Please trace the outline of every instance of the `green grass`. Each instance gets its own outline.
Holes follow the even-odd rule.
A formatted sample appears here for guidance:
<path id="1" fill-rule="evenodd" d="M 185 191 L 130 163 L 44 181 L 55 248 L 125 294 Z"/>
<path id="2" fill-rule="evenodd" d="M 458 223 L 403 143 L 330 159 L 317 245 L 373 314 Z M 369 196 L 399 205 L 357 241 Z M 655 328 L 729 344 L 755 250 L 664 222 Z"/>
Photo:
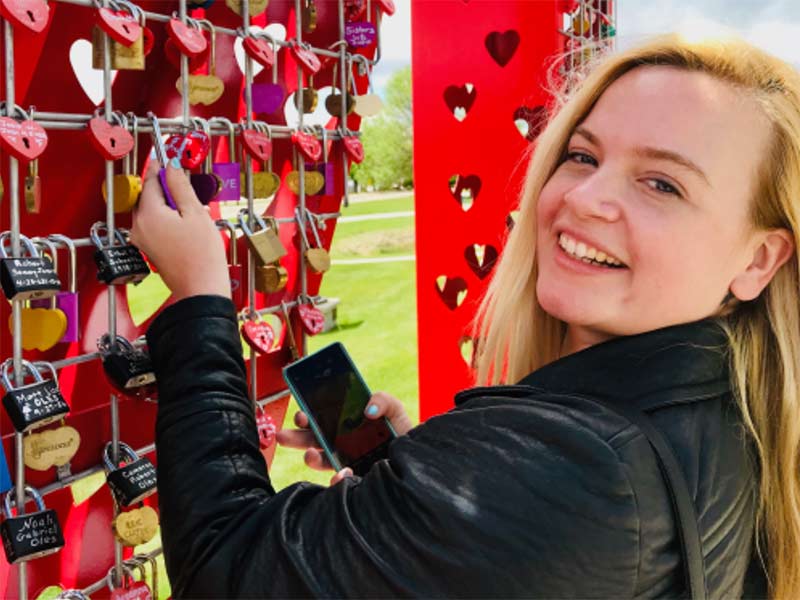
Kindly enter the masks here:
<path id="1" fill-rule="evenodd" d="M 346 207 L 342 206 L 341 213 L 345 217 L 385 212 L 414 211 L 414 200 L 413 196 L 408 196 L 389 200 L 380 200 L 359 202 L 353 203 Z"/>

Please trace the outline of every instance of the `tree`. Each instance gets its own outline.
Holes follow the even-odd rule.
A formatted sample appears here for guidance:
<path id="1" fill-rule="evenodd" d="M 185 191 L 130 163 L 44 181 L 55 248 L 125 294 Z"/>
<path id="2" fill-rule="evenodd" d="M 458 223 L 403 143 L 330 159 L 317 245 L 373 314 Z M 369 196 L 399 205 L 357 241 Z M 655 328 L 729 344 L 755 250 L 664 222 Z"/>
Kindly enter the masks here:
<path id="1" fill-rule="evenodd" d="M 362 141 L 365 151 L 365 157 L 362 163 L 352 167 L 351 174 L 360 186 L 372 186 L 378 189 L 389 189 L 400 186 L 409 187 L 413 185 L 413 171 L 412 162 L 413 140 L 411 97 L 411 68 L 408 66 L 395 72 L 388 81 L 386 88 L 384 109 L 379 115 L 362 121 Z"/>

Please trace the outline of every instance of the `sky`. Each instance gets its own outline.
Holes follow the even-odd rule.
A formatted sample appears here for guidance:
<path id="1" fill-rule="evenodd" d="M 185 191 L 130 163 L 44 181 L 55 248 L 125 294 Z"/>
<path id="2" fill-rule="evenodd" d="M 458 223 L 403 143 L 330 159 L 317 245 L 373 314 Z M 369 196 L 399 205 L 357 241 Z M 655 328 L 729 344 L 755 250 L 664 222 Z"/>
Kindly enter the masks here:
<path id="1" fill-rule="evenodd" d="M 619 48 L 632 45 L 646 35 L 676 31 L 689 35 L 733 32 L 800 68 L 800 0 L 619 0 L 617 23 Z M 410 19 L 411 0 L 395 0 L 396 12 L 390 17 L 383 17 L 381 25 L 381 40 L 382 58 L 373 73 L 373 84 L 380 94 L 391 74 L 411 62 Z M 454 1 L 450 0 L 416 0 L 421 1 Z M 521 2 L 535 0 L 517 0 Z"/>

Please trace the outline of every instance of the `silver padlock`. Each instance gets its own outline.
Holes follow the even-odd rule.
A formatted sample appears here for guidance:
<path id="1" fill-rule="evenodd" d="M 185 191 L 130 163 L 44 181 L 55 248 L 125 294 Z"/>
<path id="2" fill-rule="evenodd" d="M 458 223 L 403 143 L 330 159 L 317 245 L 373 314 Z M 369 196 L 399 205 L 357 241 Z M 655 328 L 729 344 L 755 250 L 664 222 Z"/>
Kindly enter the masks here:
<path id="1" fill-rule="evenodd" d="M 20 234 L 20 243 L 27 253 L 27 256 L 15 257 L 9 257 L 11 249 L 11 232 L 7 231 L 0 234 L 0 284 L 6 297 L 9 301 L 20 300 L 28 300 L 51 297 L 58 293 L 61 287 L 61 282 L 50 260 L 40 255 L 32 241 L 26 237 Z"/>
<path id="2" fill-rule="evenodd" d="M 0 380 L 7 392 L 3 398 L 3 405 L 15 428 L 19 432 L 26 432 L 32 429 L 43 426 L 60 419 L 69 413 L 69 406 L 64 399 L 59 389 L 56 371 L 51 363 L 43 362 L 32 363 L 25 360 L 21 361 L 23 370 L 28 372 L 35 381 L 29 384 L 16 387 L 11 383 L 10 372 L 13 368 L 13 359 L 9 358 L 0 365 Z M 43 379 L 39 368 L 50 370 L 51 379 Z"/>
<path id="3" fill-rule="evenodd" d="M 119 448 L 120 458 L 129 461 L 122 466 L 115 465 L 112 455 L 113 444 L 109 441 L 104 448 L 103 461 L 106 472 L 107 482 L 117 503 L 123 508 L 139 502 L 154 493 L 157 489 L 157 479 L 155 467 L 150 460 L 145 457 L 140 458 L 132 448 L 123 442 L 119 442 Z"/>
<path id="4" fill-rule="evenodd" d="M 37 490 L 31 486 L 25 486 L 26 495 L 33 499 L 37 507 L 37 511 L 29 514 L 22 513 L 12 517 L 12 498 L 15 494 L 15 490 L 11 490 L 6 494 L 4 502 L 4 520 L 0 525 L 0 532 L 7 561 L 11 564 L 30 560 L 54 553 L 61 549 L 64 545 L 64 540 L 56 512 L 51 509 L 46 509 L 43 499 Z"/>

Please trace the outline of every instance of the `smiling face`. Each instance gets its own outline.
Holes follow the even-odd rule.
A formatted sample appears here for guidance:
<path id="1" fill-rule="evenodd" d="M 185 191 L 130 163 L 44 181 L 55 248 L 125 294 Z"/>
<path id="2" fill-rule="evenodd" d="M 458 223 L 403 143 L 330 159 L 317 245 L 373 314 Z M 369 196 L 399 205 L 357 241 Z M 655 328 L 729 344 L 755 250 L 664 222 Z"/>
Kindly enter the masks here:
<path id="1" fill-rule="evenodd" d="M 759 160 L 769 144 L 769 123 L 754 100 L 727 84 L 705 74 L 665 66 L 636 68 L 613 82 L 569 138 L 565 158 L 542 189 L 537 207 L 537 297 L 544 311 L 568 324 L 567 353 L 618 335 L 629 335 L 715 315 L 734 278 L 749 267 L 757 247 L 748 216 Z M 601 258 L 606 266 L 594 264 Z"/>

